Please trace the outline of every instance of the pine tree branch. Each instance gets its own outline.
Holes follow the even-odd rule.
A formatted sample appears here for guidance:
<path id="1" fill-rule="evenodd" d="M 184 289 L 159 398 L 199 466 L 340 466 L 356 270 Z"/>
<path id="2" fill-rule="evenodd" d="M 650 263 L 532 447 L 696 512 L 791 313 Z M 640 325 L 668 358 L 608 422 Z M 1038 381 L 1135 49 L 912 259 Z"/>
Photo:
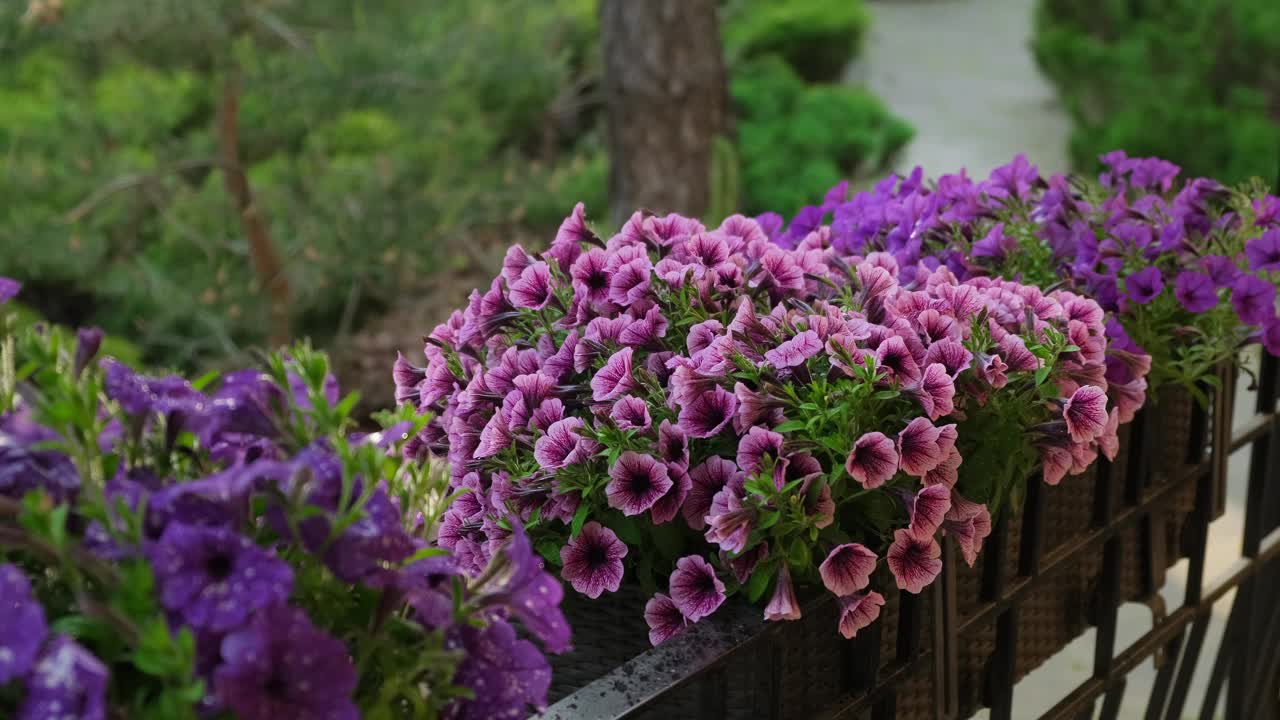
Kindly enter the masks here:
<path id="1" fill-rule="evenodd" d="M 268 293 L 271 319 L 270 326 L 270 343 L 274 346 L 286 345 L 290 339 L 290 314 L 291 292 L 281 259 L 273 243 L 267 223 L 255 203 L 247 175 L 244 170 L 239 151 L 238 113 L 241 88 L 239 74 L 232 69 L 225 80 L 217 115 L 217 133 L 224 186 L 239 211 L 242 225 L 248 239 L 252 264 L 260 284 Z"/>

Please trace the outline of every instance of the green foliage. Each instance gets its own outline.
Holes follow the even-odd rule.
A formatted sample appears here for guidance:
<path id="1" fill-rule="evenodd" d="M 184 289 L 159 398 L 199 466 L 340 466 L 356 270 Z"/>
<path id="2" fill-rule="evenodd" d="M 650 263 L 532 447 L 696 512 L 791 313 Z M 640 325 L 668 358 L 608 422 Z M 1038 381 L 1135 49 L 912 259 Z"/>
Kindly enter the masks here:
<path id="1" fill-rule="evenodd" d="M 861 88 L 831 85 L 807 86 L 780 57 L 768 56 L 735 68 L 731 89 L 737 115 L 744 195 L 742 202 L 746 212 L 778 211 L 786 215 L 809 203 L 845 177 L 880 171 L 913 136 L 911 127 L 891 113 L 878 98 Z"/>
<path id="2" fill-rule="evenodd" d="M 581 0 L 487 0 L 478 3 L 338 0 L 280 2 L 153 0 L 145 4 L 66 1 L 61 21 L 48 25 L 21 23 L 25 3 L 0 4 L 0 194 L 13 199 L 0 214 L 0 273 L 26 281 L 25 299 L 52 320 L 74 325 L 92 323 L 137 340 L 152 363 L 193 366 L 264 342 L 269 314 L 261 280 L 254 272 L 239 211 L 223 186 L 216 119 L 224 79 L 233 68 L 240 74 L 239 145 L 258 211 L 265 217 L 291 287 L 294 334 L 327 338 L 353 320 L 425 285 L 465 228 L 537 222 L 540 231 L 556 226 L 580 195 L 602 204 L 605 162 L 599 151 L 574 150 L 554 132 L 548 134 L 549 110 L 594 62 L 594 9 Z"/>
<path id="3" fill-rule="evenodd" d="M 1280 156 L 1280 4 L 1265 0 L 1144 0 L 1135 3 L 1112 0 L 1040 0 L 1033 46 L 1039 64 L 1056 84 L 1076 124 L 1071 140 L 1072 159 L 1080 169 L 1097 169 L 1097 155 L 1121 147 L 1134 156 L 1157 155 L 1176 162 L 1192 175 L 1211 176 L 1230 184 L 1253 177 L 1274 178 Z"/>
<path id="4" fill-rule="evenodd" d="M 774 54 L 783 58 L 801 77 L 810 82 L 833 82 L 839 79 L 850 60 L 859 53 L 863 38 L 870 22 L 869 15 L 859 0 L 793 0 L 786 2 L 767 0 L 743 0 L 726 14 L 723 32 L 726 48 L 731 54 L 748 60 Z"/>

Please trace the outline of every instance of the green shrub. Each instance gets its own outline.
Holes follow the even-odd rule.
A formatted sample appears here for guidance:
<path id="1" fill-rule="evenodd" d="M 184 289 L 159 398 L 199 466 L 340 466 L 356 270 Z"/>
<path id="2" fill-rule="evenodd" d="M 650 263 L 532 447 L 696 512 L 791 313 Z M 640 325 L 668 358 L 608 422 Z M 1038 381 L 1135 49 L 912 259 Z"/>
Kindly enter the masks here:
<path id="1" fill-rule="evenodd" d="M 810 82 L 833 82 L 839 79 L 850 60 L 858 54 L 870 19 L 860 0 L 790 0 L 786 2 L 771 0 L 744 0 L 726 13 L 723 32 L 725 44 L 731 55 L 749 59 L 774 54 L 786 60 L 802 78 Z"/>
<path id="2" fill-rule="evenodd" d="M 881 171 L 914 134 L 910 126 L 892 114 L 877 97 L 862 88 L 832 85 L 807 86 L 781 58 L 768 56 L 735 68 L 730 86 L 738 122 L 738 155 L 742 169 L 743 211 L 756 213 L 768 210 L 789 214 L 820 196 L 843 178 Z"/>
<path id="3" fill-rule="evenodd" d="M 1143 0 L 1134 3 L 1111 0 L 1042 0 L 1038 9 L 1033 49 L 1040 65 L 1056 85 L 1076 125 L 1071 140 L 1072 159 L 1081 170 L 1096 170 L 1098 154 L 1121 147 L 1131 154 L 1159 155 L 1180 164 L 1188 174 L 1212 176 L 1227 182 L 1239 182 L 1254 176 L 1274 179 L 1280 159 L 1280 4 L 1267 0 L 1206 1 L 1202 0 Z"/>

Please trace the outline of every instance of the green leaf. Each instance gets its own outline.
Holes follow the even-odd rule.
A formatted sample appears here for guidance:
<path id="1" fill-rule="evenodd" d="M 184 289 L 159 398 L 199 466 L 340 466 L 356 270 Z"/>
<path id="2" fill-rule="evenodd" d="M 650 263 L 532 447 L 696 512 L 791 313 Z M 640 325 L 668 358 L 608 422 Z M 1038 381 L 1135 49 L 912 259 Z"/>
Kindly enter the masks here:
<path id="1" fill-rule="evenodd" d="M 439 547 L 426 547 L 420 549 L 404 561 L 404 565 L 409 565 L 415 562 L 433 557 L 445 556 L 449 554 L 447 550 Z"/>
<path id="2" fill-rule="evenodd" d="M 535 548 L 539 554 L 549 565 L 557 566 L 561 563 L 560 554 L 560 543 L 550 539 L 545 539 L 537 542 Z"/>
<path id="3" fill-rule="evenodd" d="M 872 396 L 874 399 L 883 400 L 893 399 L 900 396 L 900 392 L 897 390 L 888 389 L 875 392 Z"/>
<path id="4" fill-rule="evenodd" d="M 1036 370 L 1035 375 L 1035 382 L 1037 386 L 1042 385 L 1048 378 L 1052 370 L 1052 366 L 1044 366 Z"/>
<path id="5" fill-rule="evenodd" d="M 773 430 L 776 432 L 783 434 L 800 430 L 805 429 L 806 423 L 801 420 L 790 420 L 777 426 Z"/>
<path id="6" fill-rule="evenodd" d="M 209 386 L 220 377 L 221 373 L 216 370 L 208 372 L 196 379 L 192 381 L 192 387 L 198 391 L 202 391 Z"/>
<path id="7" fill-rule="evenodd" d="M 753 603 L 757 601 L 762 597 L 769 585 L 770 576 L 774 573 L 770 572 L 772 567 L 772 563 L 766 563 L 757 567 L 748 581 L 746 588 L 746 592 L 748 601 Z"/>
<path id="8" fill-rule="evenodd" d="M 643 537 L 641 533 L 637 522 L 632 518 L 618 514 L 605 524 L 612 529 L 622 541 L 630 546 L 640 547 L 643 543 Z"/>
<path id="9" fill-rule="evenodd" d="M 582 528 L 586 521 L 590 511 L 590 504 L 581 501 L 572 519 L 571 532 L 570 538 L 576 538 L 580 533 Z"/>
<path id="10" fill-rule="evenodd" d="M 776 525 L 781 517 L 781 513 L 775 510 L 765 513 L 761 518 L 757 527 L 760 530 L 766 530 Z"/>
<path id="11" fill-rule="evenodd" d="M 667 523 L 651 527 L 651 533 L 655 546 L 664 558 L 674 560 L 681 555 L 685 547 L 685 537 L 679 526 L 673 523 Z"/>

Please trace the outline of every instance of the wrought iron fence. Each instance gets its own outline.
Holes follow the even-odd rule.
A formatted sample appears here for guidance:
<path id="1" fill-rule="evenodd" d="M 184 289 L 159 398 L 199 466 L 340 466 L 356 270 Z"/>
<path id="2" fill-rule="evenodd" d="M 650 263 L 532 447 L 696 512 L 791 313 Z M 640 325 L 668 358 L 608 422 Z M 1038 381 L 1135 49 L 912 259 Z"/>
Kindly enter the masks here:
<path id="1" fill-rule="evenodd" d="M 1235 368 L 1222 370 L 1211 413 L 1195 413 L 1191 455 L 1173 478 L 1158 478 L 1153 468 L 1168 451 L 1155 432 L 1158 408 L 1141 412 L 1129 429 L 1127 462 L 1099 463 L 1090 528 L 1047 550 L 1045 539 L 1046 487 L 1030 481 L 1016 532 L 1010 526 L 1009 513 L 1002 513 L 985 548 L 980 602 L 962 614 L 957 601 L 957 553 L 950 540 L 944 542 L 944 572 L 923 596 L 900 594 L 896 621 L 883 619 L 841 646 L 835 662 L 807 671 L 830 674 L 839 692 L 817 712 L 789 704 L 783 685 L 784 646 L 793 623 L 762 623 L 758 609 L 738 605 L 627 662 L 555 703 L 543 717 L 561 719 L 664 717 L 662 708 L 676 697 L 699 718 L 722 718 L 730 715 L 730 689 L 750 682 L 747 716 L 755 718 L 896 718 L 909 680 L 928 673 L 928 718 L 954 720 L 973 708 L 962 701 L 960 647 L 983 628 L 994 627 L 994 646 L 983 667 L 979 703 L 989 707 L 992 720 L 1012 719 L 1015 684 L 1028 668 L 1018 668 L 1019 633 L 1027 600 L 1059 574 L 1092 556 L 1100 556 L 1100 571 L 1088 602 L 1088 622 L 1096 627 L 1093 673 L 1040 716 L 1043 720 L 1116 719 L 1131 672 L 1149 658 L 1161 656 L 1145 716 L 1149 720 L 1182 718 L 1216 603 L 1235 591 L 1219 650 L 1211 668 L 1198 717 L 1212 719 L 1226 689 L 1225 717 L 1231 720 L 1280 719 L 1280 502 L 1280 426 L 1276 413 L 1280 368 L 1275 358 L 1263 356 L 1252 418 L 1232 432 Z M 1155 613 L 1152 628 L 1118 653 L 1116 645 L 1122 582 L 1122 556 L 1135 535 L 1140 542 L 1139 597 L 1157 606 L 1167 564 L 1160 520 L 1176 494 L 1194 485 L 1195 503 L 1181 535 L 1181 553 L 1189 559 L 1184 604 L 1169 613 Z M 1209 525 L 1225 505 L 1228 458 L 1235 452 L 1250 453 L 1241 554 L 1226 576 L 1205 585 Z M 834 599 L 829 595 L 805 603 L 805 615 L 829 611 Z M 882 643 L 881 632 L 893 633 L 893 643 Z M 753 667 L 747 678 L 730 669 Z M 734 714 L 742 714 L 740 697 Z"/>

